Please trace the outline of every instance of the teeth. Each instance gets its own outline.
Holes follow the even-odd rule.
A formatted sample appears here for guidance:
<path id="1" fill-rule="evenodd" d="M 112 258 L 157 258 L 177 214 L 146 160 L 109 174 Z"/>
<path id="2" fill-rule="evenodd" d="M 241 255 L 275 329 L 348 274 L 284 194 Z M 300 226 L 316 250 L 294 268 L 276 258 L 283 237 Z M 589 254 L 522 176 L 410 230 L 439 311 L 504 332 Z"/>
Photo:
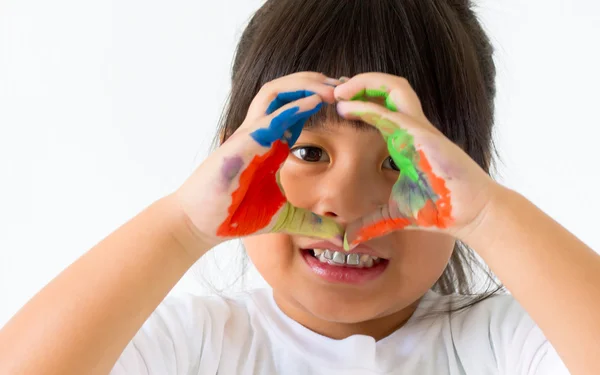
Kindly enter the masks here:
<path id="1" fill-rule="evenodd" d="M 368 268 L 379 262 L 380 258 L 364 254 L 356 254 L 358 253 L 346 254 L 345 252 L 335 251 L 328 249 L 313 249 L 316 258 L 320 260 L 321 262 L 336 265 L 345 265 L 354 266 L 359 268 L 364 267 Z"/>
<path id="2" fill-rule="evenodd" d="M 348 254 L 346 258 L 346 263 L 349 265 L 359 265 L 360 263 L 360 258 L 359 254 L 358 254 L 352 253 L 354 254 Z"/>
<path id="3" fill-rule="evenodd" d="M 333 255 L 333 262 L 337 263 L 338 264 L 342 264 L 346 263 L 346 257 L 343 253 L 336 251 Z"/>

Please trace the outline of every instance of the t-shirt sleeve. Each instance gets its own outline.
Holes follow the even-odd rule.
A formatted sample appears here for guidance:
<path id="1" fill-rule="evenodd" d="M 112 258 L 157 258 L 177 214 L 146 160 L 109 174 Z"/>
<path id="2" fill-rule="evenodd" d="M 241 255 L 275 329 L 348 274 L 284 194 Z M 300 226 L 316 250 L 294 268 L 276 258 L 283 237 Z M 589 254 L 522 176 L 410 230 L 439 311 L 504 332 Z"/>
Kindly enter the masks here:
<path id="1" fill-rule="evenodd" d="M 508 295 L 496 297 L 493 303 L 489 304 L 490 311 L 489 330 L 490 337 L 498 366 L 501 374 L 512 375 L 571 375 L 556 351 L 541 330 L 529 315 L 513 297 Z"/>
<path id="2" fill-rule="evenodd" d="M 220 350 L 223 339 L 223 327 L 228 318 L 228 309 L 226 304 L 209 297 L 200 297 L 199 296 L 168 296 L 151 315 L 126 347 L 111 371 L 110 375 L 122 375 L 197 374 L 201 369 L 210 373 L 216 373 L 220 356 Z"/>

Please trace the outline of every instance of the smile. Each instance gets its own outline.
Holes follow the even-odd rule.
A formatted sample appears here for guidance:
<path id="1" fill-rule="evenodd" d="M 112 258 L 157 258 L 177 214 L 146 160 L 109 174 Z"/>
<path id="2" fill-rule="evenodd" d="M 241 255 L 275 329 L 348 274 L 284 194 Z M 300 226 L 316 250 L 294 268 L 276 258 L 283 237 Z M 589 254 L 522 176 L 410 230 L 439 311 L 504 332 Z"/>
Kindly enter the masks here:
<path id="1" fill-rule="evenodd" d="M 390 261 L 386 259 L 366 254 L 358 253 L 348 253 L 330 249 L 315 248 L 313 249 L 300 249 L 301 254 L 308 268 L 311 273 L 328 282 L 360 285 L 374 280 L 380 277 L 387 267 Z"/>
<path id="2" fill-rule="evenodd" d="M 382 258 L 365 254 L 357 253 L 349 253 L 327 249 L 313 249 L 308 251 L 310 251 L 312 256 L 318 259 L 320 262 L 330 264 L 336 266 L 348 266 L 360 268 L 369 268 L 382 261 Z"/>

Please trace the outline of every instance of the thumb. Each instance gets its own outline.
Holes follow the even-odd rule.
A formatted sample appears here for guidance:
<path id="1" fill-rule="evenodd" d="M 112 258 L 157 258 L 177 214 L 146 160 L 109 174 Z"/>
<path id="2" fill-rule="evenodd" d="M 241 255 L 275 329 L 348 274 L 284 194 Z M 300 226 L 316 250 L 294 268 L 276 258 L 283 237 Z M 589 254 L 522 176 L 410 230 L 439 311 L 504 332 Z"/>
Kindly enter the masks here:
<path id="1" fill-rule="evenodd" d="M 394 231 L 402 229 L 411 229 L 414 223 L 412 218 L 401 214 L 394 205 L 385 204 L 374 211 L 352 222 L 347 226 L 343 244 L 345 250 L 349 250 L 355 247 L 359 244 L 374 238 L 382 236 Z"/>
<path id="2" fill-rule="evenodd" d="M 330 218 L 318 215 L 308 210 L 296 207 L 287 202 L 280 212 L 273 228 L 271 232 L 279 232 L 310 237 L 326 239 L 335 244 L 342 246 L 344 230 L 342 226 Z"/>

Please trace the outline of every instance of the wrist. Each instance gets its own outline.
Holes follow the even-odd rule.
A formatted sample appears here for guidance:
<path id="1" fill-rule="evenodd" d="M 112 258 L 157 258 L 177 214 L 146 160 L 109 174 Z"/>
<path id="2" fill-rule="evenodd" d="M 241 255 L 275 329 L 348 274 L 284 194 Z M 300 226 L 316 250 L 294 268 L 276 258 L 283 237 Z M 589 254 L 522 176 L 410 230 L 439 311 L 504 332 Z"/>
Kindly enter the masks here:
<path id="1" fill-rule="evenodd" d="M 177 198 L 173 193 L 160 199 L 156 204 L 160 206 L 164 213 L 169 219 L 170 224 L 169 229 L 172 236 L 179 244 L 184 251 L 196 261 L 213 247 L 215 246 L 210 240 L 197 229 L 181 206 Z"/>
<path id="2" fill-rule="evenodd" d="M 516 192 L 506 187 L 494 182 L 491 190 L 490 198 L 483 208 L 471 223 L 460 231 L 457 238 L 477 252 L 487 247 L 496 240 L 497 236 L 501 235 L 501 221 L 500 217 L 503 213 L 503 209 L 509 201 L 515 199 Z"/>

